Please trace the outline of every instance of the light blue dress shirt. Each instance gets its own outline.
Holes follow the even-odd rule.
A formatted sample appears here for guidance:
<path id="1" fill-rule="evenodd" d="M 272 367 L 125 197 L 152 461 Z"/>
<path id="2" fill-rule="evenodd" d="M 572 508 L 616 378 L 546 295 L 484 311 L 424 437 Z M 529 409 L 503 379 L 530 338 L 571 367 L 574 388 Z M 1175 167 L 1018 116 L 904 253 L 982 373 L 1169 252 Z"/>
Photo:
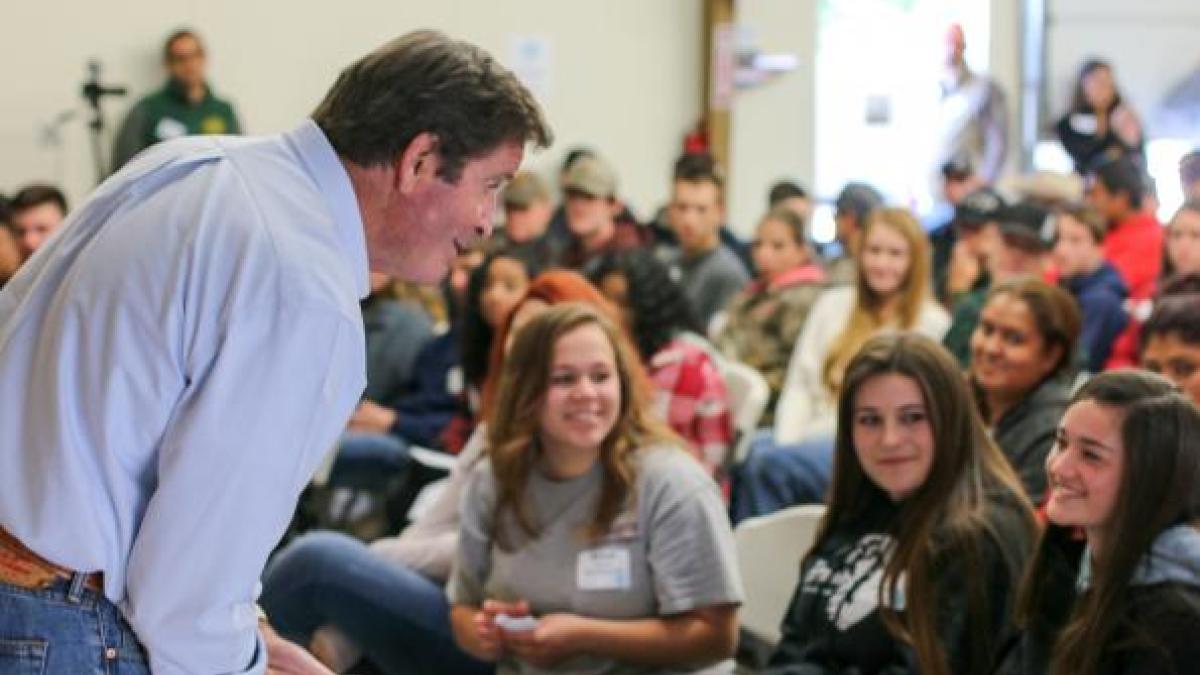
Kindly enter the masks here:
<path id="1" fill-rule="evenodd" d="M 320 129 L 310 120 L 289 133 L 268 138 L 192 137 L 155 146 L 104 183 L 0 293 L 0 524 L 43 557 L 76 571 L 103 571 L 106 596 L 119 606 L 147 650 L 154 673 L 262 673 L 266 666 L 254 605 L 265 560 L 290 520 L 297 497 L 324 453 L 332 447 L 364 387 L 364 339 L 359 302 L 369 291 L 363 226 L 349 177 Z"/>

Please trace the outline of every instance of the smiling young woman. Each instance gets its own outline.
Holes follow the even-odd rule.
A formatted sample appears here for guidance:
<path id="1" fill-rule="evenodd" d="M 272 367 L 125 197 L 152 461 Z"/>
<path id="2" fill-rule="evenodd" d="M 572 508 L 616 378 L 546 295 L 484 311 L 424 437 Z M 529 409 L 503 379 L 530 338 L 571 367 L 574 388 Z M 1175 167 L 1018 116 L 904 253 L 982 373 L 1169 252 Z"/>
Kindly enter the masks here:
<path id="1" fill-rule="evenodd" d="M 913 330 L 940 340 L 949 325 L 949 318 L 944 309 L 933 300 L 929 287 L 930 253 L 928 239 L 920 225 L 909 211 L 901 208 L 882 208 L 871 214 L 864 230 L 856 259 L 857 269 L 856 283 L 848 286 L 836 286 L 824 291 L 814 304 L 792 352 L 779 399 L 775 421 L 775 440 L 780 445 L 792 444 L 813 436 L 830 434 L 835 416 L 833 408 L 847 362 L 871 336 L 887 330 Z"/>
<path id="2" fill-rule="evenodd" d="M 1142 371 L 1108 371 L 1093 378 L 1077 393 L 1059 425 L 1055 445 L 1045 464 L 1051 488 L 1045 510 L 1049 522 L 1023 582 L 1017 615 L 1022 630 L 1008 652 L 1001 673 L 1096 673 L 1101 675 L 1192 672 L 1200 658 L 1200 516 L 1200 411 L 1165 378 Z"/>
<path id="3" fill-rule="evenodd" d="M 479 659 L 498 662 L 498 673 L 559 673 L 640 672 L 669 667 L 692 673 L 733 673 L 731 657 L 736 641 L 736 608 L 742 599 L 732 535 L 716 484 L 682 447 L 683 441 L 653 416 L 638 355 L 615 323 L 593 307 L 569 303 L 546 309 L 517 330 L 488 423 L 488 458 L 476 467 L 466 488 L 455 569 L 448 590 L 454 636 L 463 649 Z M 513 618 L 531 626 L 513 625 Z"/>
<path id="4" fill-rule="evenodd" d="M 1066 291 L 1033 277 L 1023 277 L 1000 283 L 989 292 L 970 342 L 972 355 L 969 376 L 981 414 L 997 444 L 1019 476 L 1029 498 L 1036 504 L 1041 503 L 1046 487 L 1044 460 L 1053 443 L 1054 431 L 1066 407 L 1077 344 L 1081 330 L 1082 320 L 1077 304 Z"/>
<path id="5" fill-rule="evenodd" d="M 848 365 L 839 401 L 834 475 L 828 508 L 812 550 L 802 563 L 801 579 L 783 626 L 783 640 L 764 675 L 818 672 L 919 672 L 934 675 L 992 673 L 998 636 L 1008 625 L 1008 609 L 1035 535 L 1034 516 L 1013 472 L 985 430 L 972 404 L 968 387 L 952 356 L 931 339 L 910 332 L 872 337 Z"/>

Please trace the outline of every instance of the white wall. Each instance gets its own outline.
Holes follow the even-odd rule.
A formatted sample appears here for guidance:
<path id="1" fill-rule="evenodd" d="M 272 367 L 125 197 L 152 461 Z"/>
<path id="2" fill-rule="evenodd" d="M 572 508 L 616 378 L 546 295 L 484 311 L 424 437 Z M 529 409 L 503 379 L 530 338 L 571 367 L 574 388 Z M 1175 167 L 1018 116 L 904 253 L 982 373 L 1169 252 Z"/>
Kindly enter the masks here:
<path id="1" fill-rule="evenodd" d="M 1049 126 L 1066 111 L 1079 67 L 1087 57 L 1097 56 L 1108 60 L 1113 64 L 1118 85 L 1147 122 L 1149 135 L 1154 135 L 1154 113 L 1166 92 L 1185 76 L 1200 66 L 1200 1 L 1188 0 L 1049 0 L 1047 68 Z"/>
<path id="2" fill-rule="evenodd" d="M 101 4 L 44 0 L 8 3 L 5 8 L 5 37 L 0 42 L 0 110 L 0 190 L 7 192 L 34 179 L 62 183 L 76 201 L 90 189 L 93 179 L 83 105 L 78 93 L 88 57 L 102 60 L 105 80 L 129 85 L 134 94 L 159 86 L 161 41 L 174 28 L 186 24 L 199 30 L 208 41 L 211 80 L 216 91 L 233 99 L 249 133 L 271 133 L 289 129 L 315 106 L 342 66 L 391 38 L 414 28 L 433 27 L 478 43 L 508 63 L 515 35 L 544 37 L 551 55 L 545 108 L 556 133 L 555 147 L 526 161 L 552 175 L 565 149 L 580 143 L 592 146 L 615 162 L 624 192 L 639 213 L 646 214 L 666 198 L 670 169 L 685 131 L 696 121 L 701 95 L 701 3 L 697 0 L 606 0 L 598 4 L 555 0 L 383 0 L 324 3 L 275 0 L 186 2 L 165 0 L 118 0 Z M 64 126 L 59 149 L 40 144 L 40 129 L 62 111 L 76 111 L 76 117 Z M 129 100 L 107 105 L 110 132 Z"/>
<path id="3" fill-rule="evenodd" d="M 752 89 L 740 91 L 735 96 L 732 112 L 730 166 L 731 178 L 728 193 L 729 221 L 731 228 L 744 238 L 751 238 L 758 219 L 765 213 L 767 192 L 773 183 L 782 179 L 796 180 L 810 189 L 814 182 L 815 93 L 816 1 L 810 0 L 738 0 L 736 21 L 750 34 L 754 46 L 764 53 L 793 53 L 799 57 L 799 67 Z"/>
<path id="4" fill-rule="evenodd" d="M 750 30 L 754 44 L 764 52 L 791 52 L 800 55 L 800 64 L 797 69 L 759 87 L 738 93 L 734 103 L 732 128 L 731 181 L 729 198 L 730 224 L 741 236 L 748 237 L 765 208 L 766 195 L 770 185 L 781 178 L 794 178 L 811 189 L 816 183 L 816 123 L 814 107 L 818 0 L 738 0 L 737 21 Z M 1015 0 L 990 0 L 989 74 L 1007 91 L 1011 122 L 1009 168 L 1017 168 L 1020 148 L 1019 107 L 1021 48 L 1020 3 Z"/>

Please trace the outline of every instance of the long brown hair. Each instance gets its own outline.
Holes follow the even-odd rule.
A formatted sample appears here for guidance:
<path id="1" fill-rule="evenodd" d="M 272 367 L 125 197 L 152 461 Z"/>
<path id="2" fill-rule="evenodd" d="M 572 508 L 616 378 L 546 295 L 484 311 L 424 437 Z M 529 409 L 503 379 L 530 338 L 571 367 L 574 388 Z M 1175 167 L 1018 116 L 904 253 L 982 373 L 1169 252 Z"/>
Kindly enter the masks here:
<path id="1" fill-rule="evenodd" d="M 900 506 L 900 511 L 890 528 L 897 544 L 884 570 L 880 593 L 880 613 L 891 634 L 914 648 L 921 672 L 927 675 L 951 675 L 946 651 L 937 632 L 938 588 L 934 570 L 947 561 L 962 560 L 967 572 L 967 598 L 971 673 L 991 672 L 997 626 L 990 626 L 986 581 L 980 576 L 981 552 L 988 538 L 1001 551 L 1014 588 L 1037 530 L 1032 509 L 1013 470 L 989 436 L 972 402 L 971 394 L 955 360 L 937 342 L 918 334 L 903 331 L 871 337 L 849 363 L 839 399 L 834 468 L 828 508 L 812 550 L 817 552 L 839 529 L 852 528 L 888 496 L 865 474 L 855 451 L 852 432 L 854 408 L 858 390 L 868 381 L 883 374 L 900 374 L 913 380 L 921 389 L 934 437 L 933 463 L 925 483 Z M 1001 531 L 996 518 L 997 507 L 1015 511 L 1020 528 Z M 896 597 L 901 590 L 906 603 L 903 616 L 882 599 Z"/>
<path id="2" fill-rule="evenodd" d="M 909 251 L 909 267 L 901 287 L 896 291 L 900 297 L 897 328 L 903 330 L 911 329 L 916 325 L 924 304 L 929 299 L 930 250 L 927 236 L 919 223 L 908 209 L 890 207 L 873 210 L 862 233 L 857 259 L 855 304 L 843 330 L 827 355 L 822 368 L 823 381 L 829 390 L 836 393 L 841 376 L 851 358 L 868 339 L 884 327 L 883 306 L 888 300 L 870 287 L 861 261 L 863 248 L 872 230 L 879 227 L 888 227 L 905 238 Z"/>
<path id="3" fill-rule="evenodd" d="M 1054 646 L 1051 669 L 1054 674 L 1094 673 L 1114 651 L 1134 646 L 1154 645 L 1152 636 L 1130 621 L 1128 589 L 1136 568 L 1163 530 L 1182 523 L 1200 527 L 1200 452 L 1200 411 L 1165 378 L 1145 371 L 1121 370 L 1102 373 L 1088 381 L 1073 398 L 1072 405 L 1088 400 L 1121 411 L 1121 437 L 1125 462 L 1111 519 L 1100 549 L 1093 552 L 1092 587 L 1077 600 Z M 1043 607 L 1047 584 L 1056 582 L 1048 570 L 1054 559 L 1052 548 L 1068 528 L 1048 524 L 1023 581 L 1017 615 L 1018 622 L 1026 627 L 1055 609 Z M 1127 636 L 1118 642 L 1117 635 Z"/>
<path id="4" fill-rule="evenodd" d="M 554 346 L 565 335 L 583 326 L 595 325 L 603 331 L 614 351 L 616 369 L 620 384 L 620 404 L 616 423 L 601 444 L 600 461 L 604 468 L 601 492 L 595 516 L 587 533 L 593 538 L 606 533 L 631 496 L 635 478 L 634 456 L 637 449 L 667 443 L 682 448 L 682 441 L 652 414 L 650 405 L 649 388 L 637 354 L 622 331 L 604 312 L 586 304 L 570 302 L 554 306 L 532 320 L 517 333 L 501 374 L 498 396 L 488 422 L 489 455 L 498 489 L 496 542 L 503 548 L 515 547 L 515 534 L 505 530 L 501 514 L 510 509 L 520 530 L 531 539 L 540 535 L 542 525 L 533 521 L 526 498 L 526 488 L 539 451 L 539 411 L 544 402 L 549 382 Z"/>

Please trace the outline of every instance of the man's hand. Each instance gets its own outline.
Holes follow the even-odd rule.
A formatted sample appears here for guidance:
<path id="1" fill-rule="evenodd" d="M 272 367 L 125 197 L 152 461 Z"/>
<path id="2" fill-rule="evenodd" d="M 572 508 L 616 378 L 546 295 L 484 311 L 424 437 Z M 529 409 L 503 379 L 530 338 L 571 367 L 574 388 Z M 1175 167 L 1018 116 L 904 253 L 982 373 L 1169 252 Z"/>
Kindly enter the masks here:
<path id="1" fill-rule="evenodd" d="M 267 675 L 334 675 L 333 672 L 320 663 L 313 655 L 298 645 L 282 638 L 267 623 L 260 623 L 260 628 L 268 651 L 267 668 Z"/>
<path id="2" fill-rule="evenodd" d="M 358 406 L 350 418 L 347 430 L 359 432 L 386 433 L 390 431 L 395 423 L 398 416 L 396 411 L 368 400 L 364 400 Z"/>
<path id="3" fill-rule="evenodd" d="M 586 628 L 586 619 L 572 614 L 550 614 L 539 618 L 537 627 L 533 631 L 512 632 L 501 630 L 503 642 L 508 651 L 525 661 L 539 668 L 551 668 L 565 659 L 580 653 L 581 636 Z"/>

